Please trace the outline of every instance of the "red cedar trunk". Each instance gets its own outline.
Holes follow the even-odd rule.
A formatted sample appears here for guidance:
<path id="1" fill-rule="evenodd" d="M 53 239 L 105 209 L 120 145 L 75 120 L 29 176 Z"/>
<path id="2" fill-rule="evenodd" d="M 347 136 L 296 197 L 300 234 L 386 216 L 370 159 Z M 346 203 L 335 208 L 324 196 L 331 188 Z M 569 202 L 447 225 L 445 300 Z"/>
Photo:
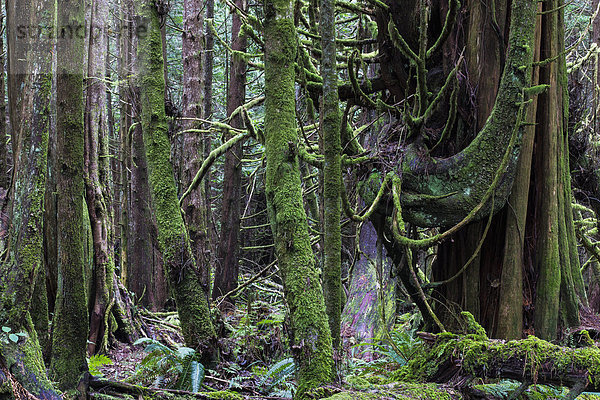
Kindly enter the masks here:
<path id="1" fill-rule="evenodd" d="M 237 286 L 239 266 L 238 258 L 239 244 L 241 188 L 241 163 L 243 142 L 239 142 L 225 155 L 221 228 L 221 232 L 217 255 L 218 259 L 215 271 L 215 280 L 213 292 L 213 299 L 226 294 Z M 246 64 L 242 58 L 233 56 L 231 61 L 227 99 L 227 112 L 229 116 L 245 102 Z M 241 20 L 237 13 L 232 13 L 232 50 L 244 52 L 247 45 L 246 35 L 240 36 Z M 243 128 L 242 114 L 238 113 L 231 121 L 231 125 L 236 128 Z M 242 10 L 246 9 L 247 5 L 245 0 L 236 0 L 235 5 Z"/>

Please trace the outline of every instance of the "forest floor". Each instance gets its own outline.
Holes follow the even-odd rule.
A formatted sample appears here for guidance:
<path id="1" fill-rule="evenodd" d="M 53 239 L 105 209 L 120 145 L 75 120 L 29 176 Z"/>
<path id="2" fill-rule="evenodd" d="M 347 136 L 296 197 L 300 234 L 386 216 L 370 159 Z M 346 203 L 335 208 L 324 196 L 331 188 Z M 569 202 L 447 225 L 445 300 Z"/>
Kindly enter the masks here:
<path id="1" fill-rule="evenodd" d="M 92 385 L 92 398 L 106 399 L 106 395 L 123 399 L 157 398 L 162 399 L 186 398 L 239 400 L 248 399 L 282 400 L 291 398 L 294 391 L 293 364 L 285 350 L 286 340 L 283 307 L 279 305 L 271 306 L 262 301 L 248 306 L 241 306 L 223 314 L 217 325 L 223 338 L 220 342 L 221 358 L 220 364 L 200 370 L 203 379 L 194 381 L 192 377 L 194 372 L 185 349 L 175 313 L 153 313 L 143 310 L 139 313 L 148 339 L 141 339 L 139 344 L 127 344 L 114 341 L 106 356 L 105 363 L 98 366 L 99 379 L 105 383 Z M 377 360 L 363 361 L 356 351 L 353 358 L 348 355 L 338 365 L 339 383 L 314 394 L 314 398 L 327 398 L 331 400 L 370 399 L 528 399 L 576 399 L 583 400 L 600 399 L 598 393 L 577 393 L 571 384 L 559 385 L 555 374 L 544 383 L 544 365 L 540 365 L 540 385 L 525 379 L 526 367 L 522 368 L 525 385 L 517 379 L 478 377 L 466 372 L 469 368 L 467 360 L 456 359 L 445 371 L 441 360 L 433 361 L 437 369 L 435 383 L 420 381 L 406 382 L 402 377 L 408 376 L 402 370 L 417 358 L 418 348 L 430 346 L 428 351 L 441 353 L 432 342 L 439 342 L 436 335 L 418 334 L 399 327 L 390 338 L 395 342 L 395 348 L 381 345 Z M 597 314 L 583 313 L 582 324 L 576 331 L 586 330 L 594 341 L 600 338 L 600 318 Z M 460 343 L 477 339 L 489 349 L 504 342 L 468 335 L 453 335 L 450 339 Z M 600 368 L 588 363 L 586 367 L 573 367 L 569 373 L 582 373 L 591 383 L 592 375 L 581 368 Z M 591 354 L 600 360 L 600 351 L 596 341 Z M 525 359 L 542 356 L 525 353 Z M 580 350 L 564 346 L 565 352 Z M 551 370 L 556 371 L 558 367 L 552 365 Z M 432 362 L 428 357 L 423 363 Z M 563 347 L 547 344 L 559 349 Z M 460 352 L 454 349 L 454 356 Z"/>

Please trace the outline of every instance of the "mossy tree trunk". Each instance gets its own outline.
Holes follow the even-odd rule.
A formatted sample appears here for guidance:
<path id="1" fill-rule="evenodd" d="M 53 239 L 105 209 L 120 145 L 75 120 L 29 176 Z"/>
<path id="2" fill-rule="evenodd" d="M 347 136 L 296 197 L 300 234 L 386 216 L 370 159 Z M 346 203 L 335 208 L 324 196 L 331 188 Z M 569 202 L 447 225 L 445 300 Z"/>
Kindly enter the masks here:
<path id="1" fill-rule="evenodd" d="M 51 82 L 52 70 L 47 50 L 42 48 L 49 44 L 44 41 L 29 43 L 24 39 L 11 41 L 9 46 L 21 46 L 20 50 L 12 48 L 12 53 L 30 47 L 26 60 L 21 60 L 18 65 L 12 64 L 11 71 L 22 75 L 23 81 L 20 107 L 13 115 L 22 123 L 16 124 L 18 130 L 11 133 L 15 150 L 13 167 L 14 171 L 9 208 L 11 218 L 8 253 L 0 263 L 0 325 L 11 329 L 11 333 L 24 334 L 15 342 L 6 338 L 0 341 L 0 351 L 3 366 L 30 392 L 40 398 L 55 399 L 59 398 L 48 379 L 36 330 L 30 315 L 30 310 L 39 310 L 32 304 L 39 300 L 34 297 L 34 288 L 42 265 L 44 204 L 50 118 Z M 50 1 L 26 1 L 22 5 L 26 13 L 21 21 L 29 20 L 29 24 L 52 23 L 53 15 Z"/>
<path id="2" fill-rule="evenodd" d="M 298 388 L 297 396 L 301 398 L 307 389 L 318 386 L 332 379 L 332 346 L 322 290 L 310 242 L 307 219 L 303 204 L 298 157 L 298 136 L 296 130 L 295 105 L 295 63 L 297 51 L 297 39 L 293 16 L 294 3 L 288 0 L 269 0 L 264 3 L 265 75 L 265 150 L 267 163 L 265 187 L 269 216 L 275 244 L 275 248 L 284 285 L 285 298 L 290 312 L 291 331 L 290 335 L 292 351 L 297 366 Z"/>
<path id="3" fill-rule="evenodd" d="M 57 25 L 66 29 L 59 33 L 57 48 L 57 153 L 56 176 L 57 204 L 58 256 L 58 287 L 53 324 L 51 370 L 52 378 L 57 382 L 61 390 L 76 388 L 83 373 L 87 372 L 86 350 L 89 323 L 86 296 L 84 265 L 84 212 L 84 105 L 83 88 L 85 41 L 83 35 L 73 34 L 75 29 L 84 26 L 85 4 L 82 0 L 60 0 L 57 4 L 58 16 Z"/>
<path id="4" fill-rule="evenodd" d="M 170 161 L 170 144 L 168 139 L 164 100 L 165 85 L 163 72 L 164 66 L 159 16 L 155 3 L 150 0 L 145 0 L 137 4 L 140 21 L 146 28 L 146 34 L 139 37 L 138 53 L 141 114 L 140 122 L 142 128 L 147 157 L 149 179 L 153 205 L 156 215 L 158 230 L 158 240 L 170 284 L 175 296 L 178 312 L 185 341 L 188 346 L 202 351 L 203 362 L 208 363 L 213 357 L 215 333 L 210 317 L 207 295 L 202 289 L 195 262 L 182 216 L 180 211 L 173 171 Z"/>
<path id="5" fill-rule="evenodd" d="M 321 0 L 320 7 L 320 21 L 322 54 L 321 63 L 321 73 L 323 80 L 322 128 L 324 161 L 323 176 L 324 247 L 324 287 L 327 313 L 334 348 L 338 348 L 340 343 L 340 326 L 342 305 L 341 288 L 341 191 L 342 178 L 341 169 L 341 119 L 339 107 L 338 87 L 337 82 L 335 26 L 335 2 L 331 0 Z"/>
<path id="6" fill-rule="evenodd" d="M 51 54 L 48 49 L 52 44 L 52 39 L 44 38 L 32 43 L 31 59 L 33 71 L 33 103 L 31 129 L 41 133 L 49 139 L 45 145 L 44 163 L 48 163 L 50 136 L 52 135 L 53 103 L 54 98 L 52 89 L 53 73 L 53 62 Z M 49 317 L 49 308 L 46 284 L 46 268 L 43 262 L 40 263 L 35 280 L 32 301 L 30 307 L 30 312 L 45 360 L 48 358 L 50 352 Z M 54 2 L 47 0 L 33 1 L 31 20 L 40 25 L 54 26 L 56 15 L 54 9 Z M 44 192 L 43 205 L 46 201 L 48 176 L 48 168 L 44 166 Z M 42 230 L 42 255 L 43 253 L 43 228 Z M 45 216 L 42 216 L 43 223 L 45 227 Z M 0 111 L 0 119 L 4 113 Z"/>
<path id="7" fill-rule="evenodd" d="M 138 70 L 137 55 L 138 29 L 142 29 L 135 18 L 135 3 L 130 0 L 121 2 L 122 21 L 130 21 L 128 30 L 121 30 L 121 57 L 120 74 L 123 84 L 120 89 L 121 106 L 121 146 L 122 168 L 121 177 L 122 185 L 123 207 L 121 213 L 122 280 L 128 289 L 136 295 L 136 302 L 150 309 L 159 310 L 163 308 L 168 296 L 166 279 L 159 250 L 156 241 L 157 231 L 156 222 L 152 215 L 150 187 L 148 180 L 148 169 L 142 131 L 139 121 L 134 121 L 141 113 L 141 106 L 139 102 L 139 85 L 135 78 Z"/>
<path id="8" fill-rule="evenodd" d="M 217 262 L 215 270 L 215 279 L 213 291 L 213 298 L 224 295 L 237 287 L 238 282 L 239 262 L 238 258 L 239 252 L 240 212 L 242 194 L 241 187 L 241 160 L 243 156 L 243 142 L 238 142 L 225 156 L 223 187 L 223 195 L 221 217 L 221 230 L 217 253 Z M 246 63 L 243 57 L 232 56 L 230 64 L 227 99 L 227 112 L 230 116 L 236 109 L 245 103 L 246 87 Z M 231 46 L 233 50 L 242 52 L 246 51 L 247 41 L 245 34 L 240 35 L 242 23 L 241 18 L 235 11 L 232 15 Z M 238 113 L 229 123 L 235 128 L 244 128 L 242 113 Z M 241 10 L 247 10 L 247 2 L 243 0 L 237 0 L 236 5 Z M 225 139 L 230 139 L 234 135 L 229 133 Z"/>

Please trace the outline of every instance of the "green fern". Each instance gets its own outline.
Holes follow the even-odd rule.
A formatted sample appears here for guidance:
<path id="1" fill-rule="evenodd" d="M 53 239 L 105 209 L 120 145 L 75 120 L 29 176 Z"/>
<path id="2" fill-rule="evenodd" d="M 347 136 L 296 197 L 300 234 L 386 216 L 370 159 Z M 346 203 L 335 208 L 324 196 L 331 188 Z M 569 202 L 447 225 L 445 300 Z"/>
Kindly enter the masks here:
<path id="1" fill-rule="evenodd" d="M 363 343 L 357 345 L 354 347 L 366 346 L 370 346 L 373 352 L 381 357 L 370 362 L 365 366 L 367 370 L 386 370 L 395 369 L 406 364 L 410 360 L 414 357 L 414 355 L 418 350 L 421 343 L 419 339 L 415 338 L 414 332 L 403 328 L 393 330 L 389 335 L 387 339 L 375 339 L 371 342 Z"/>
<path id="2" fill-rule="evenodd" d="M 296 367 L 293 358 L 286 358 L 271 366 L 261 381 L 260 386 L 264 386 L 266 392 L 271 392 L 276 387 L 280 385 L 286 387 L 286 389 L 292 389 L 293 385 L 286 380 L 296 372 Z M 271 379 L 270 383 L 265 386 L 265 385 L 269 379 Z M 292 390 L 284 390 L 287 392 Z"/>
<path id="3" fill-rule="evenodd" d="M 141 362 L 136 371 L 128 380 L 135 382 L 148 382 L 152 381 L 152 385 L 158 387 L 165 387 L 194 392 L 198 392 L 204 379 L 205 373 L 204 367 L 197 359 L 197 354 L 195 350 L 188 347 L 183 346 L 173 349 L 153 339 L 147 338 L 143 338 L 136 341 L 133 345 L 145 345 L 144 350 L 147 354 Z"/>
<path id="4" fill-rule="evenodd" d="M 91 356 L 88 360 L 88 366 L 90 374 L 94 376 L 103 377 L 103 373 L 98 369 L 105 365 L 112 365 L 114 361 L 105 355 L 98 354 Z"/>

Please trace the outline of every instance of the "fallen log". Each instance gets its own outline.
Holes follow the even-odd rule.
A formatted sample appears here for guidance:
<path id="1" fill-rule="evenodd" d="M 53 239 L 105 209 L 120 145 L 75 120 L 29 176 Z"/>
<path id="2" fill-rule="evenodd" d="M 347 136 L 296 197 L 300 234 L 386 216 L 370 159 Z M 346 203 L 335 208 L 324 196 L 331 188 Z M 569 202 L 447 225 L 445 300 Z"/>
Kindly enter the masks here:
<path id="1" fill-rule="evenodd" d="M 476 377 L 484 379 L 509 379 L 536 384 L 556 385 L 588 391 L 600 392 L 600 350 L 584 331 L 579 344 L 587 347 L 573 348 L 556 345 L 532 336 L 522 340 L 505 341 L 489 339 L 483 330 L 468 313 L 463 313 L 467 320 L 471 334 L 459 335 L 450 333 L 432 334 L 423 333 L 419 334 L 423 344 L 406 364 L 394 373 L 394 377 L 397 381 L 446 383 L 467 377 Z"/>

